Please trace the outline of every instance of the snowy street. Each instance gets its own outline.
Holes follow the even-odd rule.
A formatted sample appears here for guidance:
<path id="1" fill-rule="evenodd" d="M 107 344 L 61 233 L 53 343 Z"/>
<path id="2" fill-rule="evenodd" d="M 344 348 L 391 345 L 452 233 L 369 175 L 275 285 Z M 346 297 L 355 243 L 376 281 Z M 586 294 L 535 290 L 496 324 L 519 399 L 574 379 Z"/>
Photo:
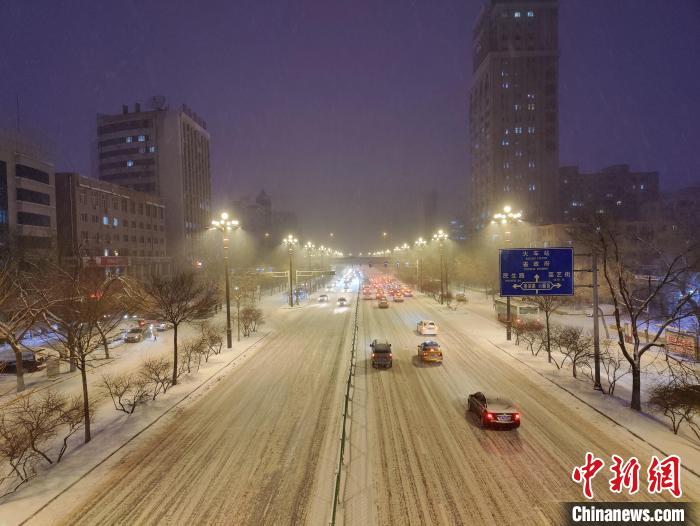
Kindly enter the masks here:
<path id="1" fill-rule="evenodd" d="M 419 295 L 380 311 L 375 301 L 360 300 L 359 349 L 338 515 L 339 524 L 560 524 L 564 520 L 562 502 L 582 500 L 581 487 L 570 480 L 573 467 L 582 464 L 587 450 L 609 462 L 612 453 L 625 458 L 636 456 L 644 466 L 659 452 L 496 347 L 505 345 L 501 327 L 474 309 L 456 314 Z M 194 402 L 179 409 L 131 443 L 123 455 L 103 464 L 33 518 L 28 524 L 327 524 L 331 513 L 344 385 L 348 367 L 355 292 L 345 295 L 354 300 L 346 307 L 336 307 L 337 292 L 332 292 L 328 303 L 316 303 L 317 293 L 302 308 L 276 308 L 272 314 L 275 330 L 263 340 L 254 354 Z M 467 394 L 478 390 L 511 398 L 522 412 L 522 426 L 516 431 L 482 429 L 473 415 L 465 416 Z M 442 365 L 425 366 L 415 360 L 416 345 L 427 338 L 416 335 L 415 326 L 419 319 L 434 319 L 445 357 Z M 369 363 L 369 342 L 376 337 L 391 341 L 395 364 L 388 370 L 374 370 Z M 597 501 L 626 501 L 631 497 L 610 493 L 607 472 L 593 481 Z M 684 469 L 682 501 L 700 499 L 700 478 Z M 633 497 L 634 502 L 672 499 L 668 494 L 652 497 L 643 489 Z M 684 465 L 698 473 L 697 455 L 683 458 Z"/>

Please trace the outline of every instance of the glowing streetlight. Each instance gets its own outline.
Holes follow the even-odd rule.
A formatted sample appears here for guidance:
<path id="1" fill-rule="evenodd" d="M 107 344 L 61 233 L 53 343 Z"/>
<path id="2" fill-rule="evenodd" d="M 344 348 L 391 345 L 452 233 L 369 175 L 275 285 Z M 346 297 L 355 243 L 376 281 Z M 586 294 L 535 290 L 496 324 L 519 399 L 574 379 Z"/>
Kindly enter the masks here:
<path id="1" fill-rule="evenodd" d="M 282 240 L 282 244 L 288 249 L 289 259 L 289 303 L 290 307 L 294 307 L 293 292 L 293 288 L 294 284 L 293 279 L 293 255 L 294 249 L 299 241 L 291 234 Z M 298 296 L 297 299 L 298 302 Z"/>
<path id="2" fill-rule="evenodd" d="M 236 220 L 230 220 L 227 212 L 222 212 L 219 220 L 213 220 L 210 229 L 221 231 L 223 235 L 224 261 L 225 265 L 225 282 L 226 304 L 226 309 L 227 313 L 226 320 L 227 346 L 230 350 L 232 346 L 231 320 L 230 315 L 230 294 L 229 271 L 229 232 L 240 228 L 240 223 Z"/>

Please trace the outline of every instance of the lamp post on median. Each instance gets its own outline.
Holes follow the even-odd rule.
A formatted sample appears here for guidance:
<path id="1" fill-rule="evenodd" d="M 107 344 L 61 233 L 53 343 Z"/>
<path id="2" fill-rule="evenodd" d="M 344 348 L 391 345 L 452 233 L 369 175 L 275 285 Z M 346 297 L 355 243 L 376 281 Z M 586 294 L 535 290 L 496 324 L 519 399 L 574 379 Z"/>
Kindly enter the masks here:
<path id="1" fill-rule="evenodd" d="M 282 244 L 287 247 L 289 256 L 289 303 L 290 307 L 294 307 L 294 297 L 293 299 L 294 292 L 293 269 L 293 255 L 294 249 L 298 242 L 298 240 L 291 234 L 282 240 Z"/>
<path id="2" fill-rule="evenodd" d="M 418 272 L 417 280 L 418 282 L 418 288 L 421 293 L 423 292 L 423 249 L 427 243 L 422 237 L 419 237 L 417 241 L 414 244 L 418 250 L 418 255 L 419 255 L 417 268 Z"/>
<path id="3" fill-rule="evenodd" d="M 231 318 L 230 313 L 230 294 L 229 271 L 229 232 L 240 228 L 240 223 L 236 220 L 229 220 L 227 212 L 223 212 L 218 220 L 213 220 L 210 228 L 221 231 L 223 235 L 224 263 L 225 271 L 226 316 L 226 323 L 227 345 L 228 350 L 232 347 Z"/>
<path id="4" fill-rule="evenodd" d="M 491 222 L 495 224 L 500 224 L 505 226 L 504 239 L 506 246 L 512 246 L 512 239 L 509 225 L 522 222 L 522 212 L 513 213 L 511 206 L 507 205 L 503 207 L 503 212 L 495 214 Z M 509 342 L 512 338 L 512 326 L 511 303 L 511 296 L 506 296 L 506 337 Z"/>
<path id="5" fill-rule="evenodd" d="M 433 239 L 437 241 L 439 245 L 440 261 L 440 305 L 444 304 L 445 288 L 446 288 L 444 266 L 444 242 L 450 237 L 443 230 L 439 230 L 436 234 L 433 235 Z"/>

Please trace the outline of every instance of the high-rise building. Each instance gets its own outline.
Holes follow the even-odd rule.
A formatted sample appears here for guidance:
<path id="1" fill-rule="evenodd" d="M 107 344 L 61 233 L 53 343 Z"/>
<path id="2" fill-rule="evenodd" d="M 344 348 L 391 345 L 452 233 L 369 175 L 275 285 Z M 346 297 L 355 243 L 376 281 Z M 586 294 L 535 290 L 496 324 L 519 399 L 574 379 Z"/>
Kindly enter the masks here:
<path id="1" fill-rule="evenodd" d="M 210 136 L 204 121 L 186 106 L 174 109 L 168 108 L 162 97 L 152 97 L 149 109 L 142 110 L 138 102 L 130 112 L 128 106 L 123 106 L 121 113 L 114 115 L 97 115 L 99 179 L 137 190 L 159 196 L 168 210 L 166 221 L 166 237 L 169 254 L 174 260 L 191 262 L 197 259 L 201 235 L 210 225 L 211 180 L 210 163 Z"/>
<path id="2" fill-rule="evenodd" d="M 479 16 L 473 32 L 473 83 L 470 93 L 469 111 L 470 115 L 471 172 L 469 221 L 471 229 L 479 229 L 490 223 L 493 216 L 507 205 L 522 211 L 526 221 L 536 223 L 546 222 L 557 216 L 558 210 L 558 0 L 488 0 Z"/>
<path id="3" fill-rule="evenodd" d="M 12 255 L 13 257 L 33 259 L 55 259 L 56 251 L 56 202 L 54 168 L 43 149 L 25 139 L 18 136 L 12 137 L 0 137 L 0 256 Z"/>
<path id="4" fill-rule="evenodd" d="M 580 172 L 578 166 L 565 166 L 560 168 L 560 216 L 563 223 L 591 222 L 596 215 L 602 215 L 616 221 L 638 221 L 650 218 L 659 199 L 659 181 L 657 172 L 631 172 L 629 165 L 621 164 L 603 168 L 600 172 L 586 173 Z"/>

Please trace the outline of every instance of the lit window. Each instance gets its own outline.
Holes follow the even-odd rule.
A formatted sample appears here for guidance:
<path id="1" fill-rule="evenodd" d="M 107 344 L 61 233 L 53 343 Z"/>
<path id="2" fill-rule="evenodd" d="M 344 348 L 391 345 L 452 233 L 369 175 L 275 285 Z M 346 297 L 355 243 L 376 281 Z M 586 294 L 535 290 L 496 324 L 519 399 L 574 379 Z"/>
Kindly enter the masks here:
<path id="1" fill-rule="evenodd" d="M 644 190 L 645 188 L 645 184 L 640 184 L 640 190 Z"/>
<path id="2" fill-rule="evenodd" d="M 504 146 L 509 146 L 509 144 L 508 140 L 504 138 L 502 141 L 501 145 Z"/>
<path id="3" fill-rule="evenodd" d="M 109 249 L 107 248 L 105 248 L 103 252 L 104 257 L 105 256 L 109 256 Z"/>
<path id="4" fill-rule="evenodd" d="M 507 76 L 507 72 L 503 70 L 502 69 L 501 74 L 502 77 L 506 77 Z"/>
<path id="5" fill-rule="evenodd" d="M 527 11 L 527 17 L 532 18 L 534 17 L 534 11 Z"/>
<path id="6" fill-rule="evenodd" d="M 528 188 L 529 191 L 535 191 L 536 189 L 536 185 L 534 184 L 530 184 Z"/>
<path id="7" fill-rule="evenodd" d="M 509 88 L 509 84 L 508 82 L 504 82 L 503 84 L 502 82 L 502 87 L 503 89 L 507 89 Z"/>
<path id="8" fill-rule="evenodd" d="M 125 142 L 127 143 L 131 143 L 133 140 L 134 139 L 130 136 L 128 136 L 125 138 Z"/>
<path id="9" fill-rule="evenodd" d="M 105 225 L 109 225 L 109 217 L 107 216 L 103 216 L 103 224 Z"/>
<path id="10" fill-rule="evenodd" d="M 134 166 L 134 162 L 133 160 L 129 160 L 126 162 L 126 166 L 128 167 L 132 167 Z"/>
<path id="11" fill-rule="evenodd" d="M 112 223 L 114 227 L 117 227 L 119 223 L 118 218 L 114 217 Z"/>
<path id="12" fill-rule="evenodd" d="M 528 134 L 534 134 L 535 131 L 535 127 L 528 127 Z"/>
<path id="13" fill-rule="evenodd" d="M 141 142 L 145 142 L 145 135 L 139 135 L 138 137 L 138 141 Z"/>
<path id="14" fill-rule="evenodd" d="M 514 110 L 517 111 L 519 111 L 521 109 L 521 105 L 519 104 L 515 104 L 514 106 Z"/>
<path id="15" fill-rule="evenodd" d="M 534 103 L 529 103 L 527 107 L 528 110 L 532 111 L 536 108 L 535 107 Z"/>
<path id="16" fill-rule="evenodd" d="M 534 168 L 535 166 L 535 161 L 531 160 L 529 161 L 528 162 L 528 167 L 530 168 Z"/>
<path id="17" fill-rule="evenodd" d="M 515 127 L 514 129 L 514 133 L 517 134 L 522 134 L 522 127 Z"/>
<path id="18" fill-rule="evenodd" d="M 532 93 L 528 93 L 527 95 L 527 99 L 530 100 L 534 100 L 535 98 L 534 94 Z"/>
<path id="19" fill-rule="evenodd" d="M 156 147 L 154 146 L 149 146 L 148 150 L 150 154 L 151 153 L 155 153 L 156 149 Z"/>
<path id="20" fill-rule="evenodd" d="M 622 204 L 622 202 L 623 201 L 620 200 L 616 201 L 616 205 L 619 206 L 623 205 Z"/>
<path id="21" fill-rule="evenodd" d="M 520 18 L 521 16 L 521 12 L 517 11 L 514 12 L 514 17 L 516 18 Z"/>
<path id="22" fill-rule="evenodd" d="M 510 168 L 510 163 L 508 162 L 504 162 L 503 164 L 503 168 L 506 169 Z"/>
<path id="23" fill-rule="evenodd" d="M 516 151 L 515 154 L 516 157 L 521 157 L 523 156 L 523 152 L 521 151 Z"/>

